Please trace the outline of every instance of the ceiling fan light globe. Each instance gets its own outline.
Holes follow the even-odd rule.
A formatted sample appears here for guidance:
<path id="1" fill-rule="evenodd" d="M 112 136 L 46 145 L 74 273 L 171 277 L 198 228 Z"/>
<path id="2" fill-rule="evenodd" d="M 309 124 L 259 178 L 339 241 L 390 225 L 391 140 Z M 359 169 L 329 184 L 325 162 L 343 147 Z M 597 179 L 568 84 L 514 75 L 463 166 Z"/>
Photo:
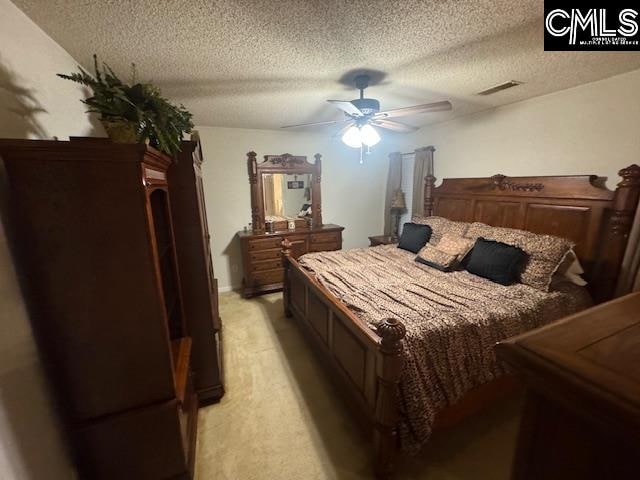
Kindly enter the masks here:
<path id="1" fill-rule="evenodd" d="M 378 133 L 375 128 L 368 124 L 366 124 L 361 128 L 360 132 L 361 142 L 366 145 L 370 147 L 375 145 L 382 139 Z"/>
<path id="2" fill-rule="evenodd" d="M 362 144 L 361 132 L 359 128 L 354 125 L 349 128 L 342 136 L 342 141 L 348 146 L 354 148 L 361 148 Z"/>

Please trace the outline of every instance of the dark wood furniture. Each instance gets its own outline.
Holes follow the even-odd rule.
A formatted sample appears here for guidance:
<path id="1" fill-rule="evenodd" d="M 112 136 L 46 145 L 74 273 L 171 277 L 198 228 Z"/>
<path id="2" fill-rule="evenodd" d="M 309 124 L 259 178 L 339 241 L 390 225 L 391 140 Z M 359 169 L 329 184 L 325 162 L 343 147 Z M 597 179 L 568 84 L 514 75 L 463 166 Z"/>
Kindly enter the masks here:
<path id="1" fill-rule="evenodd" d="M 370 246 L 385 245 L 391 244 L 398 243 L 398 239 L 393 236 L 389 235 L 378 235 L 376 236 L 370 236 L 368 237 L 370 244 Z"/>
<path id="2" fill-rule="evenodd" d="M 243 281 L 242 294 L 246 298 L 265 293 L 282 290 L 283 284 L 283 273 L 281 247 L 284 237 L 292 242 L 292 256 L 297 257 L 305 253 L 341 249 L 343 227 L 331 224 L 323 225 L 322 220 L 321 193 L 321 154 L 315 154 L 315 163 L 308 163 L 306 156 L 294 156 L 289 154 L 275 155 L 265 155 L 263 162 L 258 162 L 256 152 L 249 152 L 247 156 L 249 179 L 251 188 L 252 232 L 238 232 L 241 246 L 243 267 Z M 273 224 L 274 232 L 266 232 L 263 176 L 271 174 L 311 175 L 311 187 L 310 187 L 312 210 L 310 223 L 303 219 L 297 219 L 295 229 L 287 230 L 287 222 L 278 222 Z"/>
<path id="3" fill-rule="evenodd" d="M 568 480 L 605 480 L 637 478 L 640 453 L 640 291 L 595 307 L 547 326 L 500 343 L 497 347 L 497 354 L 512 366 L 523 378 L 527 388 L 526 400 L 512 475 L 513 480 L 529 480 L 549 478 L 560 478 Z"/>
<path id="4" fill-rule="evenodd" d="M 311 217 L 311 227 L 323 226 L 321 202 L 321 154 L 314 155 L 315 163 L 309 163 L 306 156 L 295 156 L 287 153 L 279 155 L 265 155 L 262 162 L 257 162 L 257 154 L 252 151 L 247 153 L 248 170 L 251 193 L 251 204 L 252 228 L 255 233 L 265 232 L 266 228 L 265 219 L 264 188 L 263 175 L 274 174 L 294 174 L 302 175 L 311 174 L 311 202 L 313 207 Z M 296 228 L 305 228 L 306 222 L 300 218 L 296 223 Z M 287 225 L 278 225 L 275 230 L 284 230 Z"/>
<path id="5" fill-rule="evenodd" d="M 601 301 L 611 298 L 640 192 L 640 167 L 633 165 L 620 171 L 622 179 L 615 192 L 604 188 L 603 179 L 595 176 L 550 176 L 509 178 L 499 174 L 488 178 L 462 179 L 446 179 L 436 189 L 434 176 L 425 177 L 425 215 L 437 215 L 456 220 L 484 222 L 496 226 L 513 227 L 570 238 L 574 241 L 594 298 Z M 343 395 L 355 407 L 354 411 L 374 433 L 376 474 L 383 479 L 391 475 L 396 447 L 396 429 L 398 414 L 396 391 L 402 369 L 402 353 L 405 328 L 399 319 L 387 319 L 374 332 L 302 267 L 296 260 L 286 239 L 283 246 L 284 270 L 284 306 L 286 315 L 293 315 L 318 351 Z M 513 383 L 508 379 L 500 379 L 473 390 L 457 404 L 442 411 L 436 420 L 436 427 L 450 424 L 482 408 L 497 397 L 504 394 Z M 426 171 L 433 172 L 432 164 Z"/>
<path id="6" fill-rule="evenodd" d="M 167 156 L 143 145 L 118 145 L 105 139 L 74 139 L 68 141 L 0 140 L 0 155 L 6 173 L 10 239 L 34 330 L 63 415 L 81 478 L 100 479 L 186 479 L 192 477 L 197 423 L 197 398 L 193 389 L 190 361 L 192 344 L 187 327 L 175 253 L 166 173 L 171 161 Z"/>
<path id="7" fill-rule="evenodd" d="M 286 237 L 292 244 L 292 256 L 296 258 L 308 252 L 338 250 L 342 249 L 342 232 L 344 227 L 328 224 L 316 228 L 289 230 L 271 233 L 237 232 L 241 245 L 243 268 L 244 276 L 242 294 L 246 298 L 265 293 L 278 291 L 283 288 L 284 273 L 282 257 L 282 242 Z"/>
<path id="8" fill-rule="evenodd" d="M 217 401 L 224 395 L 222 361 L 222 324 L 219 314 L 217 281 L 214 275 L 203 188 L 201 166 L 203 160 L 199 141 L 195 136 L 192 141 L 182 141 L 181 152 L 168 170 L 168 180 L 180 282 L 182 288 L 187 326 L 192 339 L 192 351 L 191 366 L 195 373 L 194 382 L 200 405 L 206 405 Z"/>

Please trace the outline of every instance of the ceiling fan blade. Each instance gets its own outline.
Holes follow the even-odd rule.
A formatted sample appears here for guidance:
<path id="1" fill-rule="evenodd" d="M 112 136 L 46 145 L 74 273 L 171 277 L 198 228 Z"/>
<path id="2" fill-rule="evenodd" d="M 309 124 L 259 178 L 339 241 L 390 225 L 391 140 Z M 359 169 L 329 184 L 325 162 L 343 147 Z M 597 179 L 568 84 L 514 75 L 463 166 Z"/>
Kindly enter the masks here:
<path id="1" fill-rule="evenodd" d="M 390 120 L 382 119 L 375 119 L 371 121 L 372 125 L 378 126 L 395 132 L 402 133 L 410 133 L 419 130 L 419 127 L 415 127 L 398 122 Z"/>
<path id="2" fill-rule="evenodd" d="M 349 101 L 331 100 L 327 100 L 327 101 L 346 113 L 351 116 L 358 117 L 363 116 L 363 113 L 354 104 Z"/>
<path id="3" fill-rule="evenodd" d="M 374 119 L 385 118 L 391 118 L 412 115 L 431 112 L 444 111 L 452 110 L 452 104 L 448 101 L 442 101 L 433 103 L 419 105 L 401 108 L 380 112 L 374 115 Z"/>
<path id="4" fill-rule="evenodd" d="M 351 121 L 349 121 L 346 125 L 339 129 L 336 133 L 332 135 L 333 138 L 337 137 L 341 137 L 351 126 L 355 125 L 355 122 Z"/>
<path id="5" fill-rule="evenodd" d="M 346 122 L 350 122 L 351 120 L 350 118 L 347 118 L 343 119 L 330 121 L 318 122 L 300 124 L 290 125 L 279 127 L 283 129 L 290 128 L 302 127 L 311 126 L 316 126 L 327 125 L 340 124 Z"/>

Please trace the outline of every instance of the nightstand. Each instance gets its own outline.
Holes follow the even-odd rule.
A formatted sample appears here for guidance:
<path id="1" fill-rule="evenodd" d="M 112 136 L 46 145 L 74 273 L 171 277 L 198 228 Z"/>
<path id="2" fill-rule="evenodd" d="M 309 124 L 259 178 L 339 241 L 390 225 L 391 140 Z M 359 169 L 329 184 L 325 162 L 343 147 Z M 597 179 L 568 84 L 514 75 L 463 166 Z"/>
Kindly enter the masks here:
<path id="1" fill-rule="evenodd" d="M 369 236 L 370 246 L 385 245 L 390 244 L 394 244 L 398 242 L 398 239 L 388 235 L 378 235 L 376 236 Z"/>

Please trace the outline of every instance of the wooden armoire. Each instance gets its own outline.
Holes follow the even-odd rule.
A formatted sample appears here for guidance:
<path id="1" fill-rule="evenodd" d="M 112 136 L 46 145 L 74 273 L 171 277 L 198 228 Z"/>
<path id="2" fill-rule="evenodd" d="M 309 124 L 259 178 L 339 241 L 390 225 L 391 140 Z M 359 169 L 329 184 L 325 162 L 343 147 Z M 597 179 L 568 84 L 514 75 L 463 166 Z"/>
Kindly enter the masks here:
<path id="1" fill-rule="evenodd" d="M 187 317 L 189 296 L 183 294 L 171 216 L 178 214 L 170 208 L 167 174 L 172 159 L 145 145 L 121 145 L 102 139 L 79 138 L 68 141 L 0 140 L 0 151 L 5 177 L 11 244 L 34 330 L 67 430 L 81 479 L 187 479 L 192 477 L 197 423 L 197 397 L 194 392 L 191 350 L 199 342 L 192 338 Z"/>
<path id="2" fill-rule="evenodd" d="M 210 238 L 207 220 L 202 179 L 202 155 L 198 135 L 194 134 L 191 141 L 182 141 L 181 152 L 168 170 L 170 201 L 173 220 L 178 263 L 188 330 L 193 338 L 192 357 L 192 366 L 195 373 L 195 388 L 199 398 L 200 405 L 206 405 L 218 401 L 224 393 L 223 382 L 221 339 L 222 327 L 218 306 L 218 292 L 217 281 L 214 276 L 212 259 L 210 251 Z"/>

